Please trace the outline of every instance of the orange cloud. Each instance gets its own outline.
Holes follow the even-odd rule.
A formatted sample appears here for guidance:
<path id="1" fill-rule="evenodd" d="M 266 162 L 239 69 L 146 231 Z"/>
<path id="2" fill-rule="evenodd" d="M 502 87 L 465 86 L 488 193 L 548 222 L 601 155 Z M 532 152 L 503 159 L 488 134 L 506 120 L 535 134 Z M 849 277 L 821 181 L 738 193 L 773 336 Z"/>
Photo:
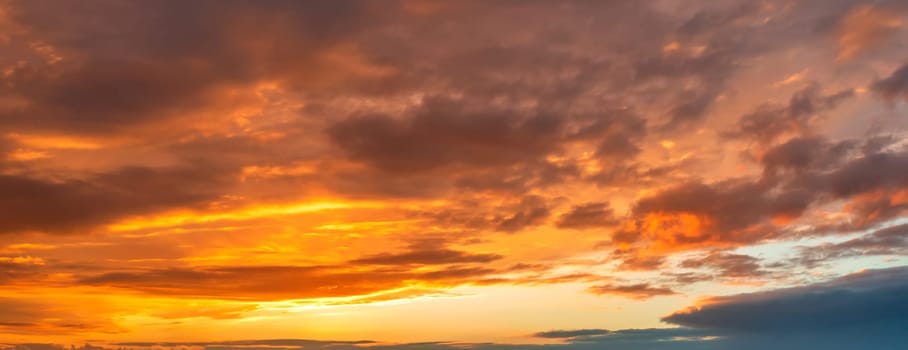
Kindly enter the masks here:
<path id="1" fill-rule="evenodd" d="M 839 24 L 838 41 L 838 61 L 845 61 L 849 60 L 860 54 L 883 44 L 905 25 L 905 20 L 892 10 L 884 7 L 872 5 L 863 5 L 855 8 L 848 13 Z"/>

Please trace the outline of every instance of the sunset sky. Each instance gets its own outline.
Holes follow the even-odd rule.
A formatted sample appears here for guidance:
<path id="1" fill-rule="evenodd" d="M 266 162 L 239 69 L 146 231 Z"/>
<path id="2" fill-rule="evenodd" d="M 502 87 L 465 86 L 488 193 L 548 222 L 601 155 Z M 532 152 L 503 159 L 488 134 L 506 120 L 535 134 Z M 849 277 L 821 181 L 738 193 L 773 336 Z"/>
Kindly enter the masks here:
<path id="1" fill-rule="evenodd" d="M 908 339 L 908 3 L 903 0 L 755 0 L 476 1 L 0 0 L 0 349 L 53 350 L 50 344 L 145 347 L 359 349 L 748 349 L 825 344 L 822 349 L 905 349 Z"/>

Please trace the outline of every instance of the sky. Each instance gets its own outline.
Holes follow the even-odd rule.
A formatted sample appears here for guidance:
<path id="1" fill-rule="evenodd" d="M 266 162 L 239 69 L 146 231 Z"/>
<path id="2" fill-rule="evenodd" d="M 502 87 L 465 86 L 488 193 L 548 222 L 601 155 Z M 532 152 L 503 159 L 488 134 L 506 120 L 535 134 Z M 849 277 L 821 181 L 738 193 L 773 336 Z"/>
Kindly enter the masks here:
<path id="1" fill-rule="evenodd" d="M 470 1 L 399 0 L 269 1 L 221 0 L 107 1 L 0 0 L 0 350 L 108 349 L 379 349 L 383 350 L 628 349 L 903 349 L 908 342 L 908 58 L 908 3 L 900 0 Z"/>

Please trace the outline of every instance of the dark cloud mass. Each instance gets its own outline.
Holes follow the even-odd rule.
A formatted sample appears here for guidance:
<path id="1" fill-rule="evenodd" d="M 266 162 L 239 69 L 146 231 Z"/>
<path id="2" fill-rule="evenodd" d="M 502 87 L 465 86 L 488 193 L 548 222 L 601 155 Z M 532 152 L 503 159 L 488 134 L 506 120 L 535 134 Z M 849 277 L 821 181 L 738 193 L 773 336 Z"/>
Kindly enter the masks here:
<path id="1" fill-rule="evenodd" d="M 388 116 L 361 117 L 340 122 L 329 130 L 332 139 L 348 152 L 352 158 L 368 163 L 382 170 L 397 172 L 408 172 L 432 170 L 441 167 L 456 167 L 460 165 L 495 166 L 505 166 L 543 156 L 559 147 L 559 131 L 563 126 L 563 120 L 550 116 L 541 115 L 526 117 L 506 111 L 467 112 L 456 101 L 430 101 L 408 121 L 398 121 Z"/>
<path id="2" fill-rule="evenodd" d="M 80 229 L 88 229 L 120 217 L 140 214 L 177 207 L 197 206 L 217 197 L 220 192 L 218 186 L 226 183 L 227 173 L 215 166 L 210 168 L 201 165 L 197 167 L 159 169 L 135 167 L 119 169 L 109 173 L 95 174 L 87 178 L 64 181 L 55 181 L 22 176 L 0 175 L 0 233 L 32 231 L 72 233 Z"/>
<path id="3" fill-rule="evenodd" d="M 893 268 L 881 270 L 869 270 L 824 283 L 774 291 L 715 298 L 695 309 L 675 313 L 664 318 L 665 322 L 688 327 L 705 328 L 731 332 L 766 332 L 778 334 L 790 333 L 817 334 L 882 330 L 892 330 L 904 327 L 906 309 L 908 305 L 904 297 L 908 288 L 906 268 Z M 905 335 L 889 334 L 904 339 Z"/>

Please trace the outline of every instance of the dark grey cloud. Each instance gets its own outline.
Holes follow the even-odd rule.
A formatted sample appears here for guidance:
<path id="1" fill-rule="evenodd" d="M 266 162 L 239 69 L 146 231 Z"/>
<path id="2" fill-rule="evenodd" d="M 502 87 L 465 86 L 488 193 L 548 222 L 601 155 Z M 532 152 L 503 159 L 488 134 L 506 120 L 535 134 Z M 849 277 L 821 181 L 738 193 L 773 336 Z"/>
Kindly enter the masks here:
<path id="1" fill-rule="evenodd" d="M 891 330 L 904 326 L 908 302 L 904 297 L 908 289 L 908 269 L 901 267 L 878 270 L 869 270 L 840 278 L 832 281 L 801 287 L 718 298 L 698 308 L 672 314 L 662 319 L 666 322 L 688 327 L 715 329 L 730 332 L 766 332 L 778 334 L 805 332 L 826 333 L 841 331 L 882 329 Z"/>
<path id="2" fill-rule="evenodd" d="M 569 228 L 580 229 L 599 228 L 613 226 L 617 225 L 620 221 L 616 219 L 614 212 L 607 202 L 593 202 L 574 206 L 568 212 L 560 216 L 556 224 L 560 228 Z"/>
<path id="3" fill-rule="evenodd" d="M 516 232 L 528 227 L 535 226 L 541 224 L 549 217 L 551 209 L 543 198 L 536 196 L 528 196 L 522 199 L 515 212 L 505 217 L 499 217 L 494 220 L 497 221 L 496 230 L 504 232 Z"/>
<path id="4" fill-rule="evenodd" d="M 826 177 L 832 193 L 840 197 L 845 197 L 861 193 L 879 190 L 905 188 L 908 184 L 908 178 L 902 175 L 908 171 L 908 152 L 882 152 L 868 155 L 852 160 Z"/>
<path id="5" fill-rule="evenodd" d="M 726 278 L 755 278 L 767 274 L 760 263 L 760 259 L 746 254 L 737 254 L 725 252 L 713 252 L 703 256 L 684 260 L 679 265 L 680 267 L 697 269 L 704 268 L 713 270 L 720 276 Z"/>
<path id="6" fill-rule="evenodd" d="M 574 114 L 535 109 L 527 111 L 481 101 L 438 97 L 425 99 L 422 104 L 401 115 L 371 115 L 352 117 L 335 122 L 325 130 L 329 138 L 347 158 L 367 166 L 371 178 L 399 178 L 416 183 L 424 181 L 433 185 L 412 187 L 446 190 L 488 191 L 509 194 L 518 194 L 579 178 L 581 171 L 574 163 L 555 164 L 547 161 L 547 157 L 561 155 L 570 144 L 590 143 L 596 146 L 596 155 L 615 164 L 634 158 L 640 150 L 638 144 L 645 133 L 645 124 L 641 117 L 627 111 L 613 111 L 596 114 Z"/>
<path id="7" fill-rule="evenodd" d="M 741 117 L 738 121 L 735 129 L 725 133 L 726 137 L 750 139 L 762 144 L 770 144 L 781 136 L 788 133 L 798 135 L 809 133 L 811 119 L 837 106 L 843 101 L 855 95 L 851 89 L 826 94 L 821 89 L 820 85 L 813 83 L 793 94 L 787 104 L 763 104 L 754 111 Z"/>
<path id="8" fill-rule="evenodd" d="M 442 208 L 415 211 L 413 215 L 428 219 L 440 226 L 463 233 L 476 233 L 484 231 L 494 231 L 510 233 L 514 233 L 546 223 L 559 199 L 550 199 L 532 195 L 509 198 L 503 203 L 489 203 L 481 199 L 469 198 L 453 202 Z"/>
<path id="9" fill-rule="evenodd" d="M 863 256 L 908 255 L 908 224 L 901 224 L 872 231 L 868 233 L 855 238 L 836 243 L 829 243 L 813 246 L 802 247 L 796 262 L 810 266 L 832 262 L 838 259 Z"/>
<path id="10" fill-rule="evenodd" d="M 571 338 L 591 336 L 605 335 L 610 333 L 609 330 L 603 329 L 579 329 L 575 330 L 553 330 L 535 333 L 533 336 L 543 338 L 554 338 L 558 339 L 563 338 Z"/>
<path id="11" fill-rule="evenodd" d="M 164 1 L 147 4 L 119 4 L 107 1 L 88 1 L 61 5 L 46 1 L 15 1 L 10 3 L 12 20 L 24 27 L 23 34 L 12 39 L 27 42 L 41 41 L 54 48 L 64 59 L 52 65 L 31 62 L 6 76 L 5 92 L 30 102 L 27 109 L 0 110 L 0 118 L 7 127 L 89 133 L 108 133 L 126 127 L 188 118 L 193 112 L 219 105 L 221 89 L 240 87 L 266 79 L 286 80 L 303 88 L 328 87 L 320 83 L 337 79 L 315 74 L 322 64 L 317 54 L 368 25 L 368 18 L 359 16 L 368 3 L 341 1 L 324 4 L 303 4 L 286 1 L 277 1 L 265 5 L 244 1 L 200 1 L 189 4 L 173 1 Z M 261 37 L 269 37 L 270 45 L 256 45 Z"/>
<path id="12" fill-rule="evenodd" d="M 653 105 L 664 106 L 670 119 L 656 123 L 679 126 L 702 120 L 742 57 L 771 48 L 747 43 L 763 30 L 746 22 L 766 17 L 759 6 L 737 4 L 670 15 L 652 5 L 623 1 L 598 3 L 581 1 L 559 6 L 539 2 L 490 4 L 475 2 L 447 7 L 436 17 L 407 14 L 405 3 L 382 4 L 369 1 L 342 1 L 320 4 L 275 1 L 265 5 L 247 1 L 199 1 L 188 5 L 171 0 L 139 5 L 94 0 L 59 6 L 50 1 L 12 3 L 12 18 L 26 29 L 20 41 L 39 40 L 55 48 L 65 59 L 53 65 L 33 62 L 9 75 L 3 91 L 29 102 L 26 109 L 0 110 L 4 128 L 108 135 L 138 125 L 192 122 L 197 112 L 226 107 L 225 91 L 247 90 L 258 82 L 277 82 L 297 99 L 305 100 L 306 112 L 325 117 L 323 123 L 296 114 L 286 122 L 289 129 L 305 124 L 309 133 L 324 126 L 335 150 L 322 150 L 325 158 L 342 158 L 366 165 L 368 170 L 334 170 L 323 178 L 301 180 L 294 188 L 311 188 L 312 182 L 349 196 L 434 196 L 457 190 L 526 194 L 529 190 L 580 178 L 577 165 L 551 165 L 544 158 L 561 153 L 570 142 L 595 144 L 596 154 L 613 165 L 587 180 L 609 187 L 656 176 L 648 169 L 638 169 L 634 162 L 653 122 L 634 111 Z M 259 154 L 282 165 L 295 159 L 276 155 L 312 152 L 304 147 L 282 143 L 256 148 L 239 137 L 221 143 L 222 149 Z M 345 98 L 372 97 L 409 98 L 424 95 L 421 105 L 400 113 L 350 107 Z M 322 57 L 349 43 L 364 65 L 387 67 L 388 75 L 376 78 Z M 700 54 L 666 54 L 662 47 L 670 38 L 704 44 Z M 518 22 L 499 20 L 515 12 L 535 18 L 540 25 L 529 28 Z M 625 35 L 601 35 L 644 24 L 649 30 Z M 215 147 L 192 149 L 200 157 L 223 157 Z M 290 138 L 313 138 L 304 131 Z M 721 27 L 713 31 L 703 30 L 705 24 Z M 684 92 L 674 88 L 684 79 Z M 177 154 L 184 148 L 176 147 L 167 150 Z"/>
<path id="13" fill-rule="evenodd" d="M 620 268 L 627 270 L 653 270 L 662 267 L 666 261 L 665 256 L 661 255 L 648 255 L 640 254 L 639 250 L 632 248 L 618 248 L 611 250 L 609 258 L 620 262 Z M 638 239 L 638 232 L 630 230 L 622 229 L 615 232 L 612 237 L 612 243 L 617 242 L 632 242 Z"/>
<path id="14" fill-rule="evenodd" d="M 872 90 L 889 99 L 894 99 L 901 98 L 908 99 L 908 64 L 905 64 L 897 69 L 888 77 L 875 81 L 871 86 Z"/>
<path id="15" fill-rule="evenodd" d="M 541 157 L 559 148 L 560 131 L 564 126 L 564 120 L 552 116 L 542 115 L 524 116 L 505 111 L 465 111 L 456 101 L 442 100 L 427 101 L 409 120 L 398 120 L 389 116 L 368 116 L 345 120 L 334 125 L 327 131 L 331 137 L 351 158 L 364 162 L 382 170 L 396 173 L 426 171 L 441 168 L 456 168 L 465 165 L 488 166 L 504 166 Z"/>
<path id="16" fill-rule="evenodd" d="M 796 137 L 771 148 L 763 155 L 761 162 L 764 167 L 764 176 L 772 176 L 781 171 L 792 171 L 799 172 L 812 171 L 817 172 L 829 170 L 842 163 L 854 149 L 858 142 L 851 140 L 832 142 L 822 138 L 810 137 Z"/>
<path id="17" fill-rule="evenodd" d="M 223 190 L 220 186 L 228 183 L 232 174 L 227 169 L 199 164 L 193 167 L 160 168 L 128 167 L 105 173 L 94 174 L 86 178 L 61 181 L 48 180 L 21 175 L 0 175 L 0 233 L 25 231 L 60 232 L 73 232 L 80 229 L 88 229 L 127 215 L 137 215 L 162 210 L 199 205 L 220 195 Z"/>

